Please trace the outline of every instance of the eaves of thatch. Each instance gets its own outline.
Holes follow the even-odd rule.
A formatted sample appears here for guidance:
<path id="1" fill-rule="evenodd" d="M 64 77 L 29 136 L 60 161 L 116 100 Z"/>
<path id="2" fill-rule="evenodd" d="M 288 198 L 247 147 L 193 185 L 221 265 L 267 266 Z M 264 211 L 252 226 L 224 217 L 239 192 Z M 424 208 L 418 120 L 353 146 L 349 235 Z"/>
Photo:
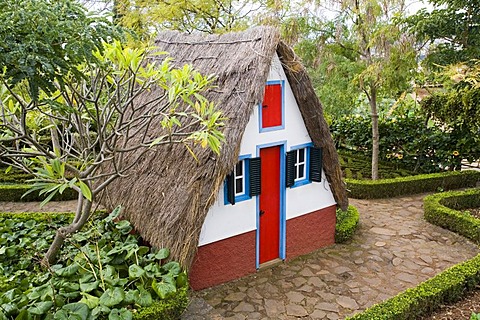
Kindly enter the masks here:
<path id="1" fill-rule="evenodd" d="M 159 50 L 168 52 L 177 66 L 191 64 L 203 74 L 213 74 L 217 76 L 216 87 L 204 95 L 213 102 L 227 119 L 224 129 L 225 140 L 219 156 L 206 149 L 195 147 L 196 161 L 184 145 L 168 145 L 155 148 L 142 157 L 128 177 L 115 180 L 108 188 L 104 203 L 109 207 L 123 205 L 124 214 L 133 224 L 142 237 L 156 247 L 165 247 L 171 249 L 171 256 L 188 268 L 193 260 L 203 222 L 209 209 L 214 203 L 225 178 L 237 161 L 242 137 L 253 110 L 261 101 L 273 56 L 277 52 L 283 65 L 309 133 L 315 145 L 323 147 L 324 170 L 338 205 L 345 209 L 348 204 L 345 187 L 342 181 L 338 157 L 326 122 L 323 116 L 323 110 L 305 70 L 289 47 L 282 43 L 276 28 L 260 27 L 241 32 L 219 35 L 187 34 L 171 31 L 160 33 L 155 43 Z M 152 129 L 152 135 L 160 135 L 161 129 Z"/>

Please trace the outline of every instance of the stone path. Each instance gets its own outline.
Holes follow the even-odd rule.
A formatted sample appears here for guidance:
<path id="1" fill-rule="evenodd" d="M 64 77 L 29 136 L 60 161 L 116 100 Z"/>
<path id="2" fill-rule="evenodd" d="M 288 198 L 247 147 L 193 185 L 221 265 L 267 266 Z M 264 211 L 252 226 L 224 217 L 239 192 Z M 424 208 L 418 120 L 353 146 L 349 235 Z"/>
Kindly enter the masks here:
<path id="1" fill-rule="evenodd" d="M 71 212 L 75 211 L 77 202 L 75 199 L 70 201 L 65 201 L 57 202 L 53 201 L 48 203 L 40 209 L 40 202 L 0 202 L 0 212 Z"/>
<path id="2" fill-rule="evenodd" d="M 351 204 L 357 207 L 360 213 L 360 225 L 352 241 L 346 244 L 337 244 L 272 268 L 229 283 L 195 293 L 190 305 L 181 319 L 185 320 L 230 319 L 342 319 L 390 297 L 431 277 L 451 266 L 474 256 L 480 251 L 477 246 L 458 235 L 428 223 L 423 218 L 422 200 L 424 195 L 378 200 L 351 200 Z"/>

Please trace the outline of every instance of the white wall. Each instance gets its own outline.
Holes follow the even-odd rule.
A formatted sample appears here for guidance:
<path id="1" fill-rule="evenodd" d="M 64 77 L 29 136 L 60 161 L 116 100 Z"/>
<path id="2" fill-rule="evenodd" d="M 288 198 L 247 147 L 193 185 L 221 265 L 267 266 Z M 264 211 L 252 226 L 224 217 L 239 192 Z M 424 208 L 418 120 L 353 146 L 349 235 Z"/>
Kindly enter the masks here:
<path id="1" fill-rule="evenodd" d="M 240 155 L 250 154 L 253 158 L 257 156 L 257 145 L 286 141 L 285 151 L 289 151 L 291 147 L 311 142 L 310 138 L 304 124 L 294 96 L 289 85 L 279 59 L 275 54 L 268 80 L 285 80 L 285 129 L 259 133 L 259 107 L 255 106 L 241 142 Z M 222 187 L 215 203 L 208 213 L 201 232 L 199 245 L 203 245 L 256 229 L 256 197 L 245 201 L 239 202 L 234 205 L 224 204 L 224 191 Z M 322 183 L 312 183 L 294 188 L 286 188 L 286 220 L 336 204 L 323 172 Z"/>

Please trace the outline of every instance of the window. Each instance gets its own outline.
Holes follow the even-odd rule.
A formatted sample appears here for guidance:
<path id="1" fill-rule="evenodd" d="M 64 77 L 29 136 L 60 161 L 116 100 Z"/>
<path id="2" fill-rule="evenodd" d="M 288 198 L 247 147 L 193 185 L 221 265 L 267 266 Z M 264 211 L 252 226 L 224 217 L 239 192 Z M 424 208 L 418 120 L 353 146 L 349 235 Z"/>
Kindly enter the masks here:
<path id="1" fill-rule="evenodd" d="M 291 151 L 287 152 L 286 157 L 286 187 L 296 187 L 313 182 L 321 182 L 322 162 L 322 152 L 321 148 L 313 147 L 311 143 L 293 147 Z"/>
<path id="2" fill-rule="evenodd" d="M 300 181 L 306 179 L 306 158 L 305 153 L 306 155 L 306 150 L 305 148 L 301 148 L 301 149 L 294 150 L 296 159 L 294 164 L 295 168 L 295 177 L 294 182 Z"/>
<path id="3" fill-rule="evenodd" d="M 234 171 L 234 177 L 235 181 L 234 186 L 234 193 L 236 197 L 245 194 L 245 164 L 246 160 L 240 160 L 236 165 Z"/>
<path id="4" fill-rule="evenodd" d="M 240 157 L 238 162 L 234 167 L 232 171 L 227 177 L 225 182 L 224 193 L 225 193 L 224 204 L 234 204 L 237 202 L 244 201 L 250 199 L 254 196 L 260 194 L 261 184 L 260 169 L 261 167 L 260 158 L 250 158 L 250 155 L 245 155 Z"/>
<path id="5" fill-rule="evenodd" d="M 259 124 L 260 132 L 279 130 L 284 129 L 284 81 L 283 80 L 279 81 L 268 81 L 265 87 L 264 92 L 264 97 L 262 102 L 259 107 Z"/>

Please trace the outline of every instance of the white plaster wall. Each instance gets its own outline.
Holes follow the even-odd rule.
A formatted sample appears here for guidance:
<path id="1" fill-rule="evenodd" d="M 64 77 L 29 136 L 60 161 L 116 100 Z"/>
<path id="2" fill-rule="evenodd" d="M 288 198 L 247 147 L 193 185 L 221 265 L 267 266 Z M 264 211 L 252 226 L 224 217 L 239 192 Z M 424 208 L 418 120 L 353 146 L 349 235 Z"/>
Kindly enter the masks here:
<path id="1" fill-rule="evenodd" d="M 253 111 L 241 142 L 240 155 L 250 154 L 253 158 L 257 156 L 257 145 L 286 141 L 285 151 L 289 151 L 291 147 L 311 142 L 295 99 L 287 80 L 279 59 L 275 54 L 268 80 L 285 80 L 285 129 L 259 133 L 258 106 L 253 106 Z M 201 232 L 199 245 L 203 245 L 256 229 L 256 197 L 245 201 L 239 202 L 234 205 L 224 204 L 224 191 L 222 187 L 215 203 L 208 213 Z M 312 183 L 294 188 L 286 188 L 286 220 L 336 204 L 323 172 L 322 183 Z"/>

